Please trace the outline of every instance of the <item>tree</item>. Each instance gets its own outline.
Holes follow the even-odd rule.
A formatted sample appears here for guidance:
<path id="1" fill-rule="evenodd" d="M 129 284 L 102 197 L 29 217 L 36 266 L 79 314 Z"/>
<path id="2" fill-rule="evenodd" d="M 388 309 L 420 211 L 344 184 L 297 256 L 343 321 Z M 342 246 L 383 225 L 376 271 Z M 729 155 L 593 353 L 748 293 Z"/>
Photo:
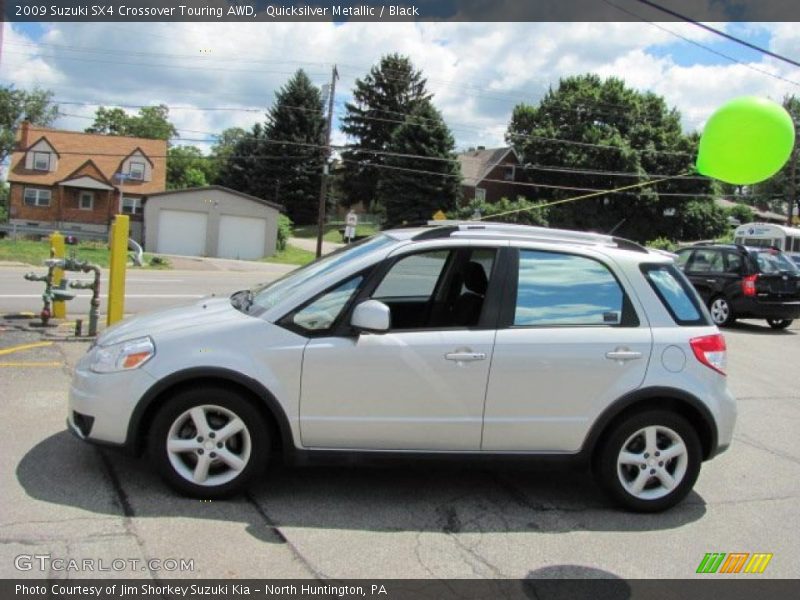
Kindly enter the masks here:
<path id="1" fill-rule="evenodd" d="M 58 117 L 58 106 L 53 103 L 52 99 L 53 95 L 51 91 L 35 88 L 30 91 L 15 89 L 13 85 L 0 86 L 0 163 L 2 163 L 14 149 L 16 130 L 22 121 L 26 120 L 35 125 L 48 126 Z"/>
<path id="2" fill-rule="evenodd" d="M 268 112 L 265 126 L 255 125 L 250 135 L 239 136 L 218 176 L 221 184 L 246 193 L 281 203 L 294 223 L 302 225 L 316 222 L 323 156 L 322 148 L 325 126 L 321 94 L 301 68 L 276 94 L 275 102 Z"/>
<path id="3" fill-rule="evenodd" d="M 752 196 L 765 208 L 782 212 L 784 206 L 788 208 L 787 223 L 791 220 L 792 215 L 800 215 L 800 209 L 800 163 L 800 154 L 797 141 L 793 148 L 792 153 L 786 165 L 775 175 L 767 181 L 755 186 Z M 791 116 L 796 128 L 800 120 L 800 98 L 793 95 L 784 98 L 783 106 Z"/>
<path id="4" fill-rule="evenodd" d="M 215 173 L 212 157 L 203 156 L 202 151 L 194 146 L 175 146 L 168 149 L 167 166 L 167 190 L 206 186 L 214 179 Z"/>
<path id="5" fill-rule="evenodd" d="M 149 106 L 140 108 L 138 115 L 131 115 L 121 108 L 112 108 L 108 109 L 102 106 L 97 109 L 94 122 L 85 132 L 117 136 L 127 136 L 154 139 L 168 140 L 172 138 L 178 137 L 178 131 L 169 120 L 169 108 L 164 104 L 156 106 Z"/>
<path id="6" fill-rule="evenodd" d="M 614 78 L 602 80 L 595 74 L 564 78 L 556 90 L 550 90 L 537 106 L 522 104 L 515 107 L 506 135 L 507 142 L 513 145 L 527 164 L 525 171 L 528 181 L 542 186 L 528 189 L 537 199 L 551 201 L 569 198 L 597 190 L 606 190 L 692 172 L 699 136 L 682 133 L 679 111 L 668 108 L 663 98 L 650 92 L 640 92 L 627 87 L 622 80 Z M 694 195 L 696 201 L 710 203 L 717 188 L 711 180 L 699 177 L 673 178 L 657 185 L 575 201 L 552 207 L 548 217 L 553 226 L 614 233 L 642 241 L 663 236 L 673 238 L 680 237 L 683 215 Z M 723 219 L 721 211 L 708 210 L 709 219 Z"/>
<path id="7" fill-rule="evenodd" d="M 0 223 L 8 221 L 8 207 L 9 187 L 6 182 L 0 182 Z"/>
<path id="8" fill-rule="evenodd" d="M 396 226 L 405 222 L 426 221 L 438 210 L 448 211 L 455 208 L 460 194 L 460 167 L 454 155 L 454 139 L 439 113 L 430 101 L 426 100 L 417 104 L 412 112 L 394 132 L 386 148 L 388 154 L 383 158 L 384 167 L 377 185 L 376 198 L 386 212 L 387 227 Z"/>
<path id="9" fill-rule="evenodd" d="M 378 65 L 374 66 L 363 80 L 357 79 L 353 91 L 354 103 L 347 103 L 341 129 L 354 142 L 342 153 L 341 188 L 344 195 L 342 201 L 347 207 L 360 201 L 369 207 L 375 198 L 380 178 L 386 171 L 380 167 L 386 162 L 385 156 L 379 153 L 386 151 L 396 130 L 419 104 L 430 100 L 431 96 L 426 90 L 426 82 L 420 71 L 416 70 L 408 57 L 393 54 L 382 57 Z"/>
<path id="10" fill-rule="evenodd" d="M 232 127 L 224 130 L 217 137 L 217 142 L 212 146 L 211 155 L 213 159 L 211 162 L 211 176 L 210 183 L 219 183 L 220 175 L 233 155 L 240 140 L 249 134 L 246 130 L 240 127 Z"/>

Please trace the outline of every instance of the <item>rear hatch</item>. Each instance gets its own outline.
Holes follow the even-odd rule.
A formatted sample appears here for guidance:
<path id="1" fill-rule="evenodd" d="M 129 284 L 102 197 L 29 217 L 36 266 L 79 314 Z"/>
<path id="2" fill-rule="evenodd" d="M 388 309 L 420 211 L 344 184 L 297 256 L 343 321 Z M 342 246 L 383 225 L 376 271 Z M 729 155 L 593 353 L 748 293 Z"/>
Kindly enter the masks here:
<path id="1" fill-rule="evenodd" d="M 800 300 L 800 272 L 795 265 L 785 254 L 775 249 L 757 249 L 750 252 L 750 256 L 758 266 L 759 273 L 755 280 L 755 289 L 757 300 L 772 302 L 795 301 Z"/>

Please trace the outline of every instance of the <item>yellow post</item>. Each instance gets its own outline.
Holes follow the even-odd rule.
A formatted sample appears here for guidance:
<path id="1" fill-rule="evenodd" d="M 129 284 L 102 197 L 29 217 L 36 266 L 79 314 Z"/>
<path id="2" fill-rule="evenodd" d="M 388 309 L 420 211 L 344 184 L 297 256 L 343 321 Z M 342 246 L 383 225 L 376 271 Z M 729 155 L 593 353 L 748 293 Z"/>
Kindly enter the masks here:
<path id="1" fill-rule="evenodd" d="M 129 228 L 129 217 L 125 215 L 116 215 L 111 227 L 110 242 L 111 249 L 110 258 L 110 271 L 107 316 L 107 325 L 111 325 L 123 318 L 124 309 L 125 283 L 127 260 L 127 251 Z"/>
<path id="2" fill-rule="evenodd" d="M 50 237 L 51 257 L 61 259 L 65 258 L 65 243 L 63 235 L 56 231 Z M 63 319 L 66 317 L 66 307 L 64 301 L 53 301 L 52 306 L 52 318 Z M 64 276 L 64 271 L 60 268 L 53 269 L 52 286 L 55 288 L 61 283 Z"/>

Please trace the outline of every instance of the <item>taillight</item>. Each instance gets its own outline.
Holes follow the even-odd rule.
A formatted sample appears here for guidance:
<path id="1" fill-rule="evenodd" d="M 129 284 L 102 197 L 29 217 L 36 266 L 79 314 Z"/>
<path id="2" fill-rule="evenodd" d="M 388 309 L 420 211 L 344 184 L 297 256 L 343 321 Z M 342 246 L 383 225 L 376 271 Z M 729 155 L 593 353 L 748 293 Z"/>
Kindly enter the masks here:
<path id="1" fill-rule="evenodd" d="M 743 295 L 746 296 L 752 297 L 756 295 L 756 281 L 759 275 L 755 274 L 753 275 L 749 275 L 744 277 L 741 283 Z"/>
<path id="2" fill-rule="evenodd" d="M 727 359 L 726 344 L 722 334 L 715 334 L 691 339 L 689 343 L 697 360 L 706 366 L 726 376 L 725 370 Z"/>

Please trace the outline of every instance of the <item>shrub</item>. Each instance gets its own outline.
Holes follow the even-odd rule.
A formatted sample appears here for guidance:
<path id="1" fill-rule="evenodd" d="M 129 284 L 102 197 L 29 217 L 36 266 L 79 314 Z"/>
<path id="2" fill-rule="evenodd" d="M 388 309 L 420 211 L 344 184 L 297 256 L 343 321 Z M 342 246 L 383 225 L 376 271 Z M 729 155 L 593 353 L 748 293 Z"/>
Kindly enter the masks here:
<path id="1" fill-rule="evenodd" d="M 495 203 L 476 201 L 448 213 L 448 218 L 455 219 L 470 220 L 477 209 L 483 219 L 499 222 L 541 226 L 548 226 L 548 209 L 539 207 L 540 203 L 534 202 L 519 196 L 515 202 L 504 197 Z"/>
<path id="2" fill-rule="evenodd" d="M 677 249 L 677 244 L 671 240 L 665 237 L 659 237 L 655 239 L 645 243 L 646 247 L 673 252 Z"/>
<path id="3" fill-rule="evenodd" d="M 278 219 L 277 244 L 277 250 L 281 251 L 285 250 L 289 239 L 293 234 L 293 224 L 291 220 L 288 216 L 281 214 Z"/>
<path id="4" fill-rule="evenodd" d="M 158 256 L 151 256 L 149 263 L 152 266 L 162 266 L 166 267 L 170 264 L 167 258 Z"/>

